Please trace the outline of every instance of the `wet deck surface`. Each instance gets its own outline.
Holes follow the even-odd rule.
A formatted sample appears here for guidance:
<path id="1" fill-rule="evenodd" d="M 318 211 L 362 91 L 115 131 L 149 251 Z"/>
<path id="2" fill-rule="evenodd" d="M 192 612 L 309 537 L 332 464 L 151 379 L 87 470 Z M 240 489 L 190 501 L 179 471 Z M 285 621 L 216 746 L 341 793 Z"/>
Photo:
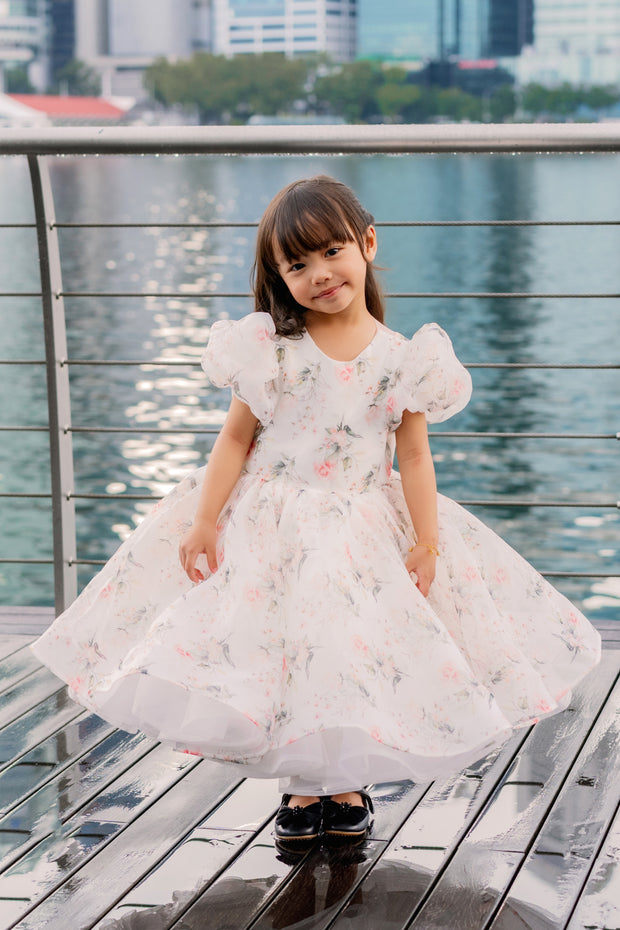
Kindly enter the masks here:
<path id="1" fill-rule="evenodd" d="M 272 823 L 279 799 L 275 782 L 243 781 L 219 765 L 175 752 L 141 736 L 119 732 L 70 701 L 57 678 L 37 664 L 26 644 L 31 640 L 5 612 L 0 639 L 0 930 L 16 926 L 25 930 L 164 930 L 231 930 L 279 928 L 306 930 L 488 930 L 618 930 L 620 924 L 620 636 L 613 623 L 602 630 L 606 649 L 601 667 L 578 689 L 568 710 L 516 735 L 502 749 L 457 776 L 431 784 L 393 783 L 373 787 L 376 813 L 372 836 L 360 851 L 335 857 L 318 848 L 294 864 L 284 861 L 273 846 Z M 34 632 L 40 612 L 24 619 Z"/>

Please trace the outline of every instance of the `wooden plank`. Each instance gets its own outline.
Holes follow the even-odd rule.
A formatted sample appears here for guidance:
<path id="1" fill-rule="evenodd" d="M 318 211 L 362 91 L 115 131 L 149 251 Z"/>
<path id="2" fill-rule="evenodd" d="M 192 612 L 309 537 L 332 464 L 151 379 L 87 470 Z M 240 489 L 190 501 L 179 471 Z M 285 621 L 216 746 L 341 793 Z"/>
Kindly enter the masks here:
<path id="1" fill-rule="evenodd" d="M 526 736 L 526 731 L 514 735 L 502 746 L 474 765 L 446 780 L 434 783 L 395 836 L 360 888 L 355 886 L 349 900 L 343 899 L 339 905 L 340 912 L 331 923 L 325 923 L 322 914 L 311 924 L 312 928 L 328 927 L 340 930 L 357 926 L 360 918 L 359 897 L 365 901 L 363 913 L 381 927 L 401 928 L 405 926 L 431 885 L 437 873 L 484 806 L 514 758 Z M 392 889 L 398 889 L 398 894 L 391 894 Z"/>
<path id="2" fill-rule="evenodd" d="M 544 914 L 547 927 L 561 930 L 569 919 L 588 876 L 592 862 L 616 812 L 620 796 L 618 773 L 620 766 L 620 681 L 606 704 L 592 732 L 570 772 L 525 861 L 500 908 L 492 926 L 496 930 L 509 930 L 525 909 L 529 915 L 534 905 Z"/>
<path id="3" fill-rule="evenodd" d="M 1 606 L 0 611 L 0 629 L 3 633 L 27 635 L 31 638 L 44 632 L 53 621 L 55 613 L 52 606 L 47 607 Z"/>
<path id="4" fill-rule="evenodd" d="M 19 682 L 37 670 L 41 668 L 41 664 L 27 645 L 22 645 L 22 647 L 14 651 L 0 662 L 0 693 L 4 693 L 13 687 Z"/>
<path id="5" fill-rule="evenodd" d="M 39 842 L 0 875 L 0 920 L 6 925 L 25 916 L 48 900 L 53 891 L 61 887 L 104 845 L 162 796 L 185 774 L 186 770 L 197 764 L 194 758 L 160 745 L 138 761 L 121 775 L 104 791 L 79 808 L 67 811 L 61 801 L 56 810 L 49 812 L 48 823 L 55 817 L 54 832 Z M 43 915 L 54 914 L 54 905 L 44 905 Z M 43 917 L 39 926 L 48 928 L 47 917 Z M 67 913 L 65 909 L 64 919 L 66 928 Z"/>
<path id="6" fill-rule="evenodd" d="M 599 853 L 573 916 L 568 925 L 567 930 L 617 930 L 620 926 L 620 808 L 618 808 L 613 821 Z"/>
<path id="7" fill-rule="evenodd" d="M 0 773 L 0 817 L 24 801 L 37 790 L 84 757 L 89 758 L 88 753 L 115 730 L 112 726 L 97 716 L 83 712 L 80 716 L 54 733 Z M 71 771 L 63 779 L 63 786 L 66 793 L 67 778 L 71 779 Z M 55 786 L 52 790 L 57 793 L 59 789 Z M 3 824 L 0 819 L 0 831 Z"/>
<path id="8" fill-rule="evenodd" d="M 307 886 L 316 881 L 316 874 L 325 868 L 323 851 L 317 847 L 299 863 L 280 854 L 275 846 L 272 833 L 273 826 L 270 822 L 227 868 L 211 882 L 177 922 L 171 925 L 177 930 L 204 927 L 205 915 L 209 915 L 208 930 L 221 930 L 225 927 L 267 926 L 272 927 L 276 925 L 287 926 L 286 920 L 292 920 L 291 907 L 296 914 L 307 909 Z M 386 841 L 381 837 L 392 836 L 428 789 L 428 785 L 415 785 L 409 781 L 378 787 L 372 790 L 376 813 L 372 840 L 367 843 L 360 860 L 361 875 L 366 873 L 385 849 Z M 227 898 L 229 902 L 228 912 L 221 904 Z"/>
<path id="9" fill-rule="evenodd" d="M 121 731 L 115 731 L 67 768 L 62 769 L 40 789 L 0 819 L 0 873 L 57 828 L 61 822 L 111 784 L 137 761 L 153 750 L 153 743 L 140 734 L 128 734 Z"/>
<path id="10" fill-rule="evenodd" d="M 87 861 L 78 868 L 76 858 L 61 883 L 57 883 L 54 892 L 41 901 L 30 914 L 20 921 L 20 930 L 65 930 L 74 915 L 79 914 L 80 927 L 91 927 L 115 904 L 129 885 L 139 880 L 179 842 L 195 829 L 209 807 L 217 804 L 239 781 L 238 776 L 223 766 L 203 760 L 198 761 L 174 752 L 175 759 L 169 759 L 179 775 L 156 804 L 150 804 L 146 810 L 142 802 L 138 807 L 145 812 L 136 819 L 137 807 L 132 810 L 132 821 L 121 834 L 103 839 L 94 855 L 88 855 Z M 85 820 L 79 830 L 71 833 L 72 843 L 85 835 L 90 823 Z M 102 874 L 106 876 L 105 884 L 98 881 Z M 160 747 L 164 758 L 164 747 Z"/>
<path id="11" fill-rule="evenodd" d="M 617 653 L 608 653 L 595 675 L 589 676 L 576 690 L 570 706 L 561 714 L 542 720 L 531 732 L 498 790 L 466 836 L 438 874 L 414 915 L 410 927 L 428 930 L 444 930 L 456 917 L 454 901 L 464 904 L 464 912 L 458 914 L 458 930 L 478 930 L 493 913 L 523 860 L 533 835 L 550 809 L 566 771 L 580 751 L 598 712 L 616 678 L 620 659 Z M 493 876 L 493 882 L 486 884 L 486 874 Z"/>
<path id="12" fill-rule="evenodd" d="M 300 872 L 300 867 L 291 866 L 276 850 L 272 834 L 272 825 L 268 824 L 255 838 L 206 889 L 180 918 L 171 924 L 174 930 L 188 930 L 208 926 L 210 930 L 223 930 L 227 928 L 246 928 L 270 898 L 281 891 L 290 875 Z M 318 850 L 307 855 L 301 866 L 312 870 L 320 860 L 321 854 Z"/>
<path id="13" fill-rule="evenodd" d="M 29 644 L 35 638 L 31 636 L 25 636 L 21 634 L 9 632 L 0 632 L 0 660 L 4 660 L 8 656 Z"/>
<path id="14" fill-rule="evenodd" d="M 203 819 L 184 841 L 178 844 L 163 861 L 158 863 L 121 899 L 113 910 L 95 927 L 100 930 L 114 921 L 137 919 L 148 927 L 167 926 L 196 899 L 209 881 L 237 855 L 242 847 L 250 842 L 255 834 L 274 814 L 277 801 L 272 780 L 246 779 Z"/>
<path id="15" fill-rule="evenodd" d="M 34 707 L 41 701 L 65 687 L 60 680 L 47 669 L 39 668 L 20 682 L 2 694 L 0 702 L 0 727 L 4 727 Z"/>
<path id="16" fill-rule="evenodd" d="M 13 764 L 23 755 L 54 733 L 71 720 L 84 713 L 84 709 L 69 698 L 67 690 L 63 688 L 38 704 L 31 710 L 22 715 L 12 723 L 0 730 L 0 771 L 7 766 Z"/>

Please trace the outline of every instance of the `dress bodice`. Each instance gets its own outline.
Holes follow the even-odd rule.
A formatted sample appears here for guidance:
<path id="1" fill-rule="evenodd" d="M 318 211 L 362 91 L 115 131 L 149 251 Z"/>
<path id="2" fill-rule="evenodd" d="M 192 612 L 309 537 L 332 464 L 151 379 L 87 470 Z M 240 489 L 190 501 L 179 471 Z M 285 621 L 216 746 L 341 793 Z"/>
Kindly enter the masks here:
<path id="1" fill-rule="evenodd" d="M 265 480 L 280 479 L 325 490 L 360 491 L 383 486 L 390 477 L 395 446 L 395 435 L 405 409 L 424 412 L 430 423 L 445 419 L 466 405 L 471 393 L 471 377 L 456 358 L 449 338 L 437 324 L 426 324 L 409 340 L 378 322 L 373 340 L 354 359 L 342 362 L 325 355 L 307 332 L 296 338 L 277 335 L 270 315 L 254 312 L 239 321 L 221 321 L 213 325 L 202 365 L 216 386 L 230 385 L 235 395 L 249 405 L 261 423 L 244 470 Z"/>
<path id="2" fill-rule="evenodd" d="M 299 339 L 279 338 L 276 350 L 279 364 L 279 397 L 271 422 L 261 427 L 246 467 L 247 471 L 267 480 L 277 477 L 322 489 L 362 491 L 371 486 L 383 485 L 390 476 L 394 451 L 395 402 L 394 391 L 402 374 L 394 363 L 394 350 L 399 339 L 384 327 L 378 326 L 373 341 L 352 361 L 335 361 L 321 351 L 307 332 Z"/>

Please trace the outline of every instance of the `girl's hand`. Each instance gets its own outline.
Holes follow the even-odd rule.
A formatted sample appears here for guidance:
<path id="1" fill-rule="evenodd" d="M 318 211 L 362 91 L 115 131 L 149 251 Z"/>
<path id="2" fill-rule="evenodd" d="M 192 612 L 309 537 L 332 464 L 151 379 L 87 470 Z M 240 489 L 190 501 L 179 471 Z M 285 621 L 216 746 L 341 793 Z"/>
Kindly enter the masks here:
<path id="1" fill-rule="evenodd" d="M 436 564 L 436 555 L 424 546 L 415 546 L 406 559 L 405 566 L 409 573 L 414 573 L 416 577 L 416 586 L 424 597 L 428 596 L 430 588 L 435 576 Z"/>
<path id="2" fill-rule="evenodd" d="M 215 574 L 217 568 L 216 545 L 216 528 L 215 523 L 201 521 L 195 523 L 182 539 L 179 548 L 179 556 L 181 564 L 189 579 L 193 582 L 204 581 L 204 574 L 195 566 L 198 555 L 205 554 L 210 571 Z"/>

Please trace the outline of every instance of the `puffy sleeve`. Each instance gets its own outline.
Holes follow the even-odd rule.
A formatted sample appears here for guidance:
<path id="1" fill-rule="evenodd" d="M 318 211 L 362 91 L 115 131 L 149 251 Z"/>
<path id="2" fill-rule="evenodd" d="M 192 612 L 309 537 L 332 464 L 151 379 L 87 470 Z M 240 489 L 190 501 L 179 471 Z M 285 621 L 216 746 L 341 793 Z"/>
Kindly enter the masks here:
<path id="1" fill-rule="evenodd" d="M 472 390 L 471 377 L 455 355 L 451 341 L 445 331 L 434 322 L 423 326 L 403 347 L 395 400 L 396 428 L 402 420 L 402 412 L 406 409 L 412 412 L 424 412 L 429 423 L 442 422 L 463 409 L 470 399 Z"/>
<path id="2" fill-rule="evenodd" d="M 207 345 L 202 355 L 201 364 L 212 383 L 218 387 L 230 386 L 234 395 L 248 405 L 261 424 L 266 425 L 273 417 L 275 402 L 278 395 L 278 380 L 279 370 L 276 345 L 274 341 L 275 326 L 270 314 L 263 312 L 252 312 L 238 321 L 224 320 L 215 322 L 211 328 Z"/>

